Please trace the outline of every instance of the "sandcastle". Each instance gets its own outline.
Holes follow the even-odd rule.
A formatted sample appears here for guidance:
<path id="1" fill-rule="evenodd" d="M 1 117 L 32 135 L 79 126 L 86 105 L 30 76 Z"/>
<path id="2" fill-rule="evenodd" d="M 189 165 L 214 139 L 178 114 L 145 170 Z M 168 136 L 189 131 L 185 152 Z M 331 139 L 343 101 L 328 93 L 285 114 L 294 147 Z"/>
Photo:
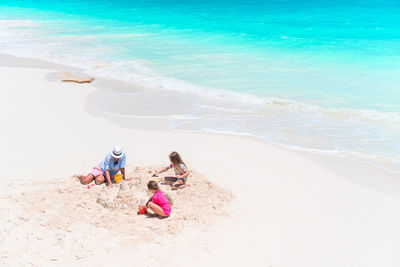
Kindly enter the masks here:
<path id="1" fill-rule="evenodd" d="M 142 242 L 151 242 L 154 237 L 148 233 L 155 232 L 161 234 L 177 235 L 188 226 L 192 229 L 208 231 L 213 223 L 219 218 L 229 216 L 228 207 L 234 197 L 230 192 L 214 184 L 193 169 L 188 180 L 191 186 L 178 190 L 171 190 L 170 186 L 160 184 L 160 188 L 172 201 L 172 212 L 169 218 L 161 219 L 143 215 L 137 215 L 138 205 L 146 203 L 150 196 L 146 189 L 147 184 L 155 170 L 161 166 L 137 167 L 131 169 L 128 165 L 127 172 L 128 181 L 114 184 L 109 190 L 104 184 L 91 187 L 83 186 L 75 178 L 55 180 L 32 184 L 26 193 L 19 195 L 12 195 L 8 196 L 21 210 L 23 217 L 30 218 L 30 222 L 41 228 L 50 230 L 55 229 L 64 233 L 69 233 L 78 225 L 85 225 L 118 233 L 122 236 L 135 237 L 141 239 L 131 244 L 136 246 Z M 166 176 L 173 174 L 166 172 Z"/>
<path id="2" fill-rule="evenodd" d="M 226 213 L 224 208 L 233 198 L 232 194 L 228 191 L 221 188 L 212 183 L 196 171 L 192 171 L 188 180 L 191 186 L 180 190 L 171 190 L 171 187 L 160 182 L 159 183 L 160 188 L 172 202 L 172 212 L 171 217 L 175 219 L 185 219 L 192 218 L 193 220 L 200 221 L 204 220 L 204 214 L 208 214 L 207 217 L 212 217 L 218 214 L 221 215 Z M 123 181 L 118 184 L 114 184 L 111 189 L 103 188 L 98 194 L 96 202 L 105 208 L 114 210 L 121 209 L 131 209 L 136 211 L 138 206 L 145 203 L 151 195 L 147 193 L 146 188 L 147 182 L 155 178 L 151 177 L 155 170 L 160 168 L 160 166 L 152 167 L 137 167 L 131 170 L 128 177 L 132 177 L 127 181 Z"/>

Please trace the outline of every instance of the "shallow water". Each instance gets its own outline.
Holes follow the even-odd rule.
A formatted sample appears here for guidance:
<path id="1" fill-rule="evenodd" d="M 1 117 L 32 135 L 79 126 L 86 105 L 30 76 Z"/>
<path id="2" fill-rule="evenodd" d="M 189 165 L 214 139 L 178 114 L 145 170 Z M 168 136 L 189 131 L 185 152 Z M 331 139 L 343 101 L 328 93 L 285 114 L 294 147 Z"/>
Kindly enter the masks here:
<path id="1" fill-rule="evenodd" d="M 155 88 L 159 91 L 117 92 L 96 104 L 98 111 L 121 117 L 167 117 L 171 122 L 171 128 L 179 130 L 198 130 L 251 135 L 291 147 L 328 152 L 376 161 L 388 160 L 400 161 L 400 145 L 397 140 L 400 133 L 400 5 L 395 1 L 292 1 L 277 0 L 273 1 L 96 1 L 7 1 L 0 3 L 0 53 L 39 58 L 82 68 L 89 74 L 123 80 L 141 86 Z M 158 105 L 146 106 L 150 99 Z"/>

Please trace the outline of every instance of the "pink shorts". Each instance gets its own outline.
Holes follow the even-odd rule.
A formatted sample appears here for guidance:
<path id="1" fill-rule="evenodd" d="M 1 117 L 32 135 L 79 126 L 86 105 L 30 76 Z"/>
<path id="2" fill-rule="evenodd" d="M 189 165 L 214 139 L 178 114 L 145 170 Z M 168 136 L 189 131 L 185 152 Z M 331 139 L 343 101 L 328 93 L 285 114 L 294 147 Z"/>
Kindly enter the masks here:
<path id="1" fill-rule="evenodd" d="M 93 167 L 93 170 L 89 173 L 92 174 L 95 178 L 98 177 L 99 175 L 103 175 L 104 173 L 104 171 L 100 168 L 99 164 L 98 166 Z"/>

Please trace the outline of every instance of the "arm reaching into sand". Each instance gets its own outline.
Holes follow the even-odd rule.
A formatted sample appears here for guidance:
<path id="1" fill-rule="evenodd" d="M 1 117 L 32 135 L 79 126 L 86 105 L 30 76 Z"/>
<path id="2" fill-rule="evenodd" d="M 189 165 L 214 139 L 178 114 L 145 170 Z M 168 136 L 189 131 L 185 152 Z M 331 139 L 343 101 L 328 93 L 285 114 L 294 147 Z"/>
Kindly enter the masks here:
<path id="1" fill-rule="evenodd" d="M 167 171 L 170 167 L 171 166 L 166 166 L 168 167 L 165 167 L 158 171 L 155 171 L 155 175 L 154 173 L 153 176 L 156 176 L 161 173 Z"/>
<path id="2" fill-rule="evenodd" d="M 108 185 L 106 186 L 111 187 L 112 185 L 110 175 L 109 171 L 107 171 L 109 170 L 105 171 L 105 177 Z"/>
<path id="3" fill-rule="evenodd" d="M 125 168 L 121 168 L 120 170 L 122 175 L 123 175 L 123 180 L 126 180 L 125 173 Z"/>
<path id="4" fill-rule="evenodd" d="M 139 205 L 139 209 L 145 208 L 149 208 L 148 207 L 149 202 L 151 202 L 153 197 L 154 196 L 150 197 L 148 201 L 147 201 L 145 205 Z"/>

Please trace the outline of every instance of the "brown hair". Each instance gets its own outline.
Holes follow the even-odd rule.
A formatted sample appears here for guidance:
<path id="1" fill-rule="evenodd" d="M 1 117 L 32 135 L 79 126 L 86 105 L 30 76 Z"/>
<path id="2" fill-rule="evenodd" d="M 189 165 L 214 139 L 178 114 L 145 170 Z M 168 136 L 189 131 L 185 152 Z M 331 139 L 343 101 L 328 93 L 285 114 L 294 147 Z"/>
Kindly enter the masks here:
<path id="1" fill-rule="evenodd" d="M 186 166 L 186 165 L 183 161 L 180 156 L 177 152 L 173 151 L 174 152 L 171 152 L 169 156 L 170 160 L 174 166 L 179 166 L 177 165 L 182 164 Z"/>
<path id="2" fill-rule="evenodd" d="M 159 189 L 159 187 L 156 181 L 149 181 L 147 185 L 148 189 L 158 191 Z"/>

